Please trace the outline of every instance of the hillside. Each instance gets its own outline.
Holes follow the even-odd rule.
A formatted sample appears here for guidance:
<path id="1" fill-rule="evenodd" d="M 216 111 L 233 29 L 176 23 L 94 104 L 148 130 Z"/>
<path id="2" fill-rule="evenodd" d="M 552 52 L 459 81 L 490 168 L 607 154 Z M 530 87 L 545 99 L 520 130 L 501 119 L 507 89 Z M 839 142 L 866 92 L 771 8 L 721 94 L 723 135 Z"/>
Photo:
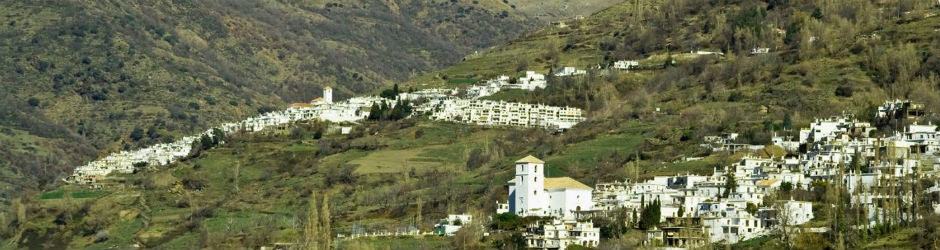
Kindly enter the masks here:
<path id="1" fill-rule="evenodd" d="M 529 4 L 494 0 L 468 1 L 100 1 L 13 1 L 0 9 L 5 21 L 0 29 L 2 82 L 0 90 L 0 174 L 5 190 L 42 188 L 76 166 L 107 153 L 170 140 L 224 121 L 236 120 L 261 112 L 283 107 L 285 103 L 307 101 L 319 96 L 321 86 L 334 86 L 339 97 L 371 92 L 383 86 L 460 61 L 466 53 L 510 39 L 548 19 L 515 8 Z M 598 6 L 565 13 L 544 11 L 558 18 L 564 15 L 585 14 L 604 6 L 608 1 L 587 1 Z"/>
<path id="2" fill-rule="evenodd" d="M 490 47 L 450 67 L 412 77 L 402 88 L 456 87 L 502 74 L 517 75 L 529 69 L 543 73 L 565 66 L 587 68 L 620 60 L 638 60 L 643 68 L 629 71 L 588 70 L 588 76 L 576 78 L 549 78 L 548 88 L 532 92 L 508 91 L 488 98 L 581 107 L 587 111 L 588 121 L 558 135 L 534 129 L 479 128 L 417 119 L 398 122 L 370 122 L 358 127 L 352 135 L 329 134 L 317 139 L 313 134 L 325 124 L 309 124 L 281 136 L 237 135 L 226 144 L 197 157 L 168 167 L 125 176 L 106 192 L 89 191 L 85 187 L 69 186 L 29 197 L 10 211 L 29 210 L 29 214 L 4 213 L 6 235 L 17 235 L 17 246 L 25 248 L 100 248 L 141 243 L 148 247 L 255 247 L 273 242 L 296 242 L 310 197 L 328 194 L 333 233 L 348 233 L 358 229 L 394 230 L 414 225 L 425 229 L 447 213 L 476 212 L 488 215 L 507 194 L 503 184 L 510 179 L 512 161 L 529 154 L 545 159 L 550 176 L 570 176 L 591 186 L 598 182 L 690 172 L 705 173 L 740 156 L 709 153 L 697 146 L 703 136 L 729 132 L 741 133 L 742 143 L 767 144 L 773 133 L 785 134 L 810 123 L 815 118 L 850 112 L 864 120 L 870 118 L 872 107 L 886 99 L 906 98 L 925 103 L 932 121 L 938 121 L 940 60 L 940 16 L 936 7 L 921 1 L 831 1 L 824 3 L 798 1 L 625 1 L 583 19 L 572 19 L 531 32 L 509 42 Z M 853 247 L 914 246 L 920 231 L 904 229 Z M 621 239 L 604 241 L 608 249 L 636 247 L 635 232 Z M 494 248 L 513 239 L 495 237 L 469 245 Z M 423 247 L 464 245 L 457 239 L 444 243 L 432 241 Z M 703 160 L 675 163 L 684 156 L 703 156 Z M 771 241 L 743 247 L 760 248 L 779 245 Z M 752 48 L 769 48 L 769 54 L 750 54 Z M 724 56 L 694 54 L 689 51 L 723 52 Z M 421 240 L 391 246 L 405 249 Z"/>
<path id="3" fill-rule="evenodd" d="M 596 119 L 616 119 L 620 115 L 649 115 L 654 108 L 686 117 L 686 124 L 710 117 L 716 123 L 700 122 L 695 128 L 711 127 L 712 132 L 762 130 L 766 122 L 780 122 L 786 114 L 802 125 L 814 117 L 833 115 L 844 111 L 868 118 L 872 106 L 892 98 L 908 98 L 924 102 L 935 113 L 940 42 L 935 39 L 939 20 L 934 5 L 913 1 L 894 7 L 882 1 L 865 1 L 857 8 L 846 2 L 817 6 L 809 3 L 744 1 L 737 4 L 725 4 L 714 1 L 699 5 L 686 1 L 666 1 L 639 3 L 627 1 L 582 20 L 575 20 L 528 33 L 523 38 L 482 51 L 480 56 L 437 72 L 414 78 L 406 85 L 420 88 L 461 86 L 451 79 L 487 80 L 502 74 L 513 76 L 530 69 L 544 74 L 569 65 L 584 69 L 599 66 L 608 67 L 618 60 L 637 60 L 641 66 L 640 70 L 621 71 L 601 76 L 604 72 L 585 79 L 556 79 L 545 91 L 526 94 L 507 92 L 490 98 L 495 99 L 537 101 L 554 105 L 573 105 L 591 110 Z M 703 56 L 689 51 L 723 52 L 724 56 Z M 769 48 L 770 54 L 750 54 L 752 48 Z M 878 9 L 891 9 L 895 11 L 879 14 Z"/>

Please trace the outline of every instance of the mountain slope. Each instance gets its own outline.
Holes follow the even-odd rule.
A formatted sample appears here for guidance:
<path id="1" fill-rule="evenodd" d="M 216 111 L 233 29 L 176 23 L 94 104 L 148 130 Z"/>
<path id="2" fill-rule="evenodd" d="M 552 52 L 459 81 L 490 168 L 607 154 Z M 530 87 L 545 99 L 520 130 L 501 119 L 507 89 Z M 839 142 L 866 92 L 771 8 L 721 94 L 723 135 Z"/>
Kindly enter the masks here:
<path id="1" fill-rule="evenodd" d="M 451 67 L 413 78 L 406 87 L 461 86 L 447 79 L 460 78 L 488 79 L 499 74 L 517 74 L 528 69 L 544 72 L 563 66 L 587 67 L 636 58 L 644 68 L 630 71 L 589 70 L 589 75 L 581 78 L 549 78 L 548 89 L 531 92 L 505 92 L 490 98 L 581 107 L 589 111 L 589 121 L 557 136 L 548 131 L 476 128 L 423 120 L 367 123 L 350 135 L 311 136 L 319 125 L 309 125 L 283 136 L 243 135 L 196 158 L 143 174 L 120 176 L 125 181 L 112 184 L 125 188 L 90 196 L 83 187 L 67 186 L 45 194 L 31 196 L 29 224 L 17 226 L 21 247 L 38 247 L 36 241 L 78 248 L 143 242 L 147 246 L 174 248 L 189 246 L 253 247 L 273 242 L 299 240 L 299 224 L 311 194 L 329 194 L 334 233 L 348 233 L 360 229 L 393 231 L 413 225 L 425 228 L 448 213 L 494 211 L 495 201 L 506 198 L 504 183 L 511 178 L 513 160 L 532 154 L 546 160 L 551 176 L 570 176 L 589 185 L 599 182 L 680 173 L 706 173 L 733 160 L 735 156 L 711 155 L 698 146 L 703 136 L 737 131 L 741 143 L 767 144 L 771 133 L 785 134 L 818 118 L 850 111 L 865 119 L 870 106 L 891 98 L 909 98 L 925 103 L 934 114 L 940 106 L 936 84 L 940 54 L 938 9 L 908 1 L 900 5 L 879 1 L 832 1 L 825 4 L 803 1 L 673 1 L 626 1 L 582 20 L 571 20 L 529 33 L 523 37 L 485 50 Z M 628 240 L 604 239 L 604 247 L 612 249 L 637 247 Z M 495 247 L 501 238 L 495 235 L 475 247 Z M 753 47 L 772 47 L 769 54 L 749 55 Z M 725 56 L 692 55 L 691 50 L 722 52 Z M 687 156 L 708 156 L 699 161 L 677 161 Z M 111 233 L 105 242 L 95 242 L 100 232 Z"/>
<path id="2" fill-rule="evenodd" d="M 544 22 L 502 1 L 387 1 L 373 0 L 351 1 L 103 1 L 70 0 L 66 1 L 24 1 L 7 3 L 0 11 L 5 21 L 0 27 L 0 71 L 6 72 L 0 76 L 0 140 L 9 141 L 0 150 L 0 168 L 12 170 L 11 178 L 3 181 L 40 187 L 53 181 L 74 166 L 106 153 L 173 139 L 224 121 L 236 120 L 292 102 L 308 101 L 320 95 L 321 86 L 334 86 L 338 98 L 374 91 L 378 88 L 442 66 L 456 63 L 468 52 L 514 37 L 528 27 Z"/>

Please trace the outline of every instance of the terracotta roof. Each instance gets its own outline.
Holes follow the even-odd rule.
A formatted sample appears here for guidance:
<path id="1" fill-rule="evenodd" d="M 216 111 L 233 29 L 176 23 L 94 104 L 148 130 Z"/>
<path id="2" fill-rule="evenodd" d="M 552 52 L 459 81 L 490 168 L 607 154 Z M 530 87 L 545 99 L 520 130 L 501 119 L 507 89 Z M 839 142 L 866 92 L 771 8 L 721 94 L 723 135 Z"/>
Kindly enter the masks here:
<path id="1" fill-rule="evenodd" d="M 318 97 L 312 100 L 313 103 L 322 102 L 323 100 L 323 98 L 322 97 Z"/>
<path id="2" fill-rule="evenodd" d="M 530 155 L 516 161 L 516 163 L 529 163 L 540 164 L 544 164 L 544 161 L 541 160 L 531 155 Z"/>
<path id="3" fill-rule="evenodd" d="M 592 188 L 569 177 L 560 177 L 558 178 L 545 178 L 544 185 L 544 190 L 567 189 L 582 189 L 591 190 Z"/>
<path id="4" fill-rule="evenodd" d="M 290 105 L 293 107 L 313 107 L 313 105 L 308 103 L 294 103 Z"/>
<path id="5" fill-rule="evenodd" d="M 766 180 L 757 181 L 756 186 L 770 186 L 777 182 L 779 182 L 779 180 L 775 179 L 770 179 Z"/>

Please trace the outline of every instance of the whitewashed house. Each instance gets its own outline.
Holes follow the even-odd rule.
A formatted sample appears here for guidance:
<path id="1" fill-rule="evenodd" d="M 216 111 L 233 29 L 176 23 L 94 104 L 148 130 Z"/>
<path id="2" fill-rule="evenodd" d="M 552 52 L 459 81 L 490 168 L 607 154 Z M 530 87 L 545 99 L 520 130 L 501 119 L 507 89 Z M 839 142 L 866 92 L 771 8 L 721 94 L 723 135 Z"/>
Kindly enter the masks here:
<path id="1" fill-rule="evenodd" d="M 780 212 L 784 213 L 790 225 L 800 225 L 810 221 L 814 218 L 812 207 L 812 203 L 808 201 L 796 201 L 792 200 L 781 201 L 777 201 L 782 204 L 780 204 Z"/>
<path id="2" fill-rule="evenodd" d="M 557 70 L 554 74 L 556 76 L 562 77 L 567 76 L 571 76 L 582 75 L 586 74 L 586 71 L 577 69 L 574 67 L 562 67 Z"/>
<path id="3" fill-rule="evenodd" d="M 564 250 L 570 245 L 578 245 L 586 247 L 597 247 L 600 240 L 600 229 L 594 226 L 592 222 L 565 221 L 561 220 L 554 220 L 537 225 L 525 235 L 525 242 L 528 249 L 553 249 Z"/>
<path id="4" fill-rule="evenodd" d="M 516 161 L 516 177 L 508 183 L 509 191 L 509 211 L 521 216 L 550 216 L 559 218 L 572 219 L 576 218 L 576 213 L 582 211 L 588 211 L 593 209 L 592 188 L 568 177 L 544 178 L 544 162 L 532 156 L 528 156 Z"/>
<path id="5" fill-rule="evenodd" d="M 622 61 L 618 61 L 614 62 L 613 68 L 616 69 L 623 70 L 627 70 L 637 68 L 639 67 L 639 62 L 635 60 L 620 60 Z"/>
<path id="6" fill-rule="evenodd" d="M 468 225 L 472 222 L 473 218 L 471 215 L 465 214 L 449 214 L 446 219 L 441 219 L 435 226 L 433 230 L 435 234 L 442 236 L 452 236 L 464 226 Z"/>
<path id="7" fill-rule="evenodd" d="M 718 242 L 733 243 L 766 234 L 764 222 L 759 218 L 751 214 L 744 210 L 746 204 L 736 203 L 736 204 L 725 201 L 719 202 L 701 202 L 698 214 L 702 217 L 702 225 L 704 226 L 706 233 L 710 238 L 712 242 Z"/>
<path id="8" fill-rule="evenodd" d="M 536 73 L 533 71 L 526 71 L 524 76 L 520 77 L 517 82 L 518 87 L 511 84 L 506 85 L 510 88 L 515 88 L 527 90 L 531 91 L 537 89 L 537 88 L 542 89 L 546 88 L 547 84 L 545 77 L 545 75 Z"/>
<path id="9" fill-rule="evenodd" d="M 750 50 L 750 54 L 753 55 L 761 54 L 765 54 L 769 53 L 770 49 L 771 48 L 763 47 L 755 47 Z"/>

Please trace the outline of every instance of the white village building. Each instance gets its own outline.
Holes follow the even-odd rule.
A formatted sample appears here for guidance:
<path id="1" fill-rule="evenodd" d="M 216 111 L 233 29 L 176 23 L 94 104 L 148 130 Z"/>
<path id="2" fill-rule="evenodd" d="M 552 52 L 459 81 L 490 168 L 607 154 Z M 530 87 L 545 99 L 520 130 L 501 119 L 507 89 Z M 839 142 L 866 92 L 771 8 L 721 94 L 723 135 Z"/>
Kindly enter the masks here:
<path id="1" fill-rule="evenodd" d="M 588 211 L 593 209 L 592 188 L 568 177 L 544 178 L 544 162 L 532 156 L 528 156 L 516 161 L 516 177 L 508 183 L 509 191 L 509 210 L 520 216 L 549 216 L 570 219 L 576 218 L 576 213 L 582 211 Z"/>
<path id="2" fill-rule="evenodd" d="M 570 245 L 578 245 L 586 247 L 597 247 L 600 239 L 600 228 L 595 227 L 592 222 L 565 221 L 557 219 L 537 225 L 529 231 L 535 233 L 527 233 L 525 239 L 526 245 L 528 249 L 553 249 L 564 250 Z"/>
<path id="3" fill-rule="evenodd" d="M 92 184 L 103 179 L 112 172 L 123 173 L 133 173 L 136 169 L 135 165 L 158 166 L 169 164 L 189 154 L 195 141 L 206 135 L 211 139 L 217 135 L 213 131 L 218 129 L 224 134 L 230 134 L 240 130 L 248 132 L 258 132 L 270 127 L 281 126 L 293 122 L 305 120 L 319 120 L 333 122 L 354 122 L 367 118 L 369 113 L 362 109 L 370 107 L 375 103 L 387 100 L 379 97 L 356 97 L 343 102 L 333 103 L 332 88 L 326 87 L 323 91 L 323 97 L 318 98 L 309 103 L 295 103 L 285 110 L 269 112 L 252 117 L 236 123 L 226 123 L 207 130 L 197 135 L 184 137 L 174 142 L 158 144 L 132 151 L 121 151 L 81 166 L 75 168 L 72 175 L 64 179 L 65 182 L 74 183 Z M 389 103 L 394 106 L 394 101 Z"/>
<path id="4" fill-rule="evenodd" d="M 563 67 L 555 71 L 554 75 L 559 77 L 568 76 L 583 75 L 587 73 L 585 70 L 581 70 L 577 69 L 574 67 Z"/>
<path id="5" fill-rule="evenodd" d="M 453 236 L 458 231 L 465 225 L 470 225 L 473 219 L 472 215 L 464 214 L 449 214 L 446 219 L 441 219 L 435 226 L 433 230 L 434 233 L 441 236 Z"/>
<path id="6" fill-rule="evenodd" d="M 639 67 L 639 62 L 635 60 L 620 60 L 622 61 L 618 61 L 614 62 L 613 68 L 616 69 L 623 70 L 627 70 L 637 68 Z"/>
<path id="7" fill-rule="evenodd" d="M 568 129 L 584 120 L 581 109 L 569 107 L 558 107 L 536 104 L 530 104 L 500 101 L 480 100 L 469 100 L 459 99 L 457 100 L 445 100 L 440 102 L 426 104 L 437 106 L 429 109 L 434 110 L 430 117 L 432 119 L 474 124 L 484 126 L 530 127 L 560 129 Z"/>
<path id="8" fill-rule="evenodd" d="M 519 78 L 516 84 L 509 84 L 507 88 L 514 88 L 528 90 L 532 91 L 538 88 L 542 89 L 546 88 L 547 82 L 545 78 L 545 75 L 536 73 L 533 71 L 526 71 L 525 75 Z M 513 86 L 517 84 L 519 86 Z"/>

